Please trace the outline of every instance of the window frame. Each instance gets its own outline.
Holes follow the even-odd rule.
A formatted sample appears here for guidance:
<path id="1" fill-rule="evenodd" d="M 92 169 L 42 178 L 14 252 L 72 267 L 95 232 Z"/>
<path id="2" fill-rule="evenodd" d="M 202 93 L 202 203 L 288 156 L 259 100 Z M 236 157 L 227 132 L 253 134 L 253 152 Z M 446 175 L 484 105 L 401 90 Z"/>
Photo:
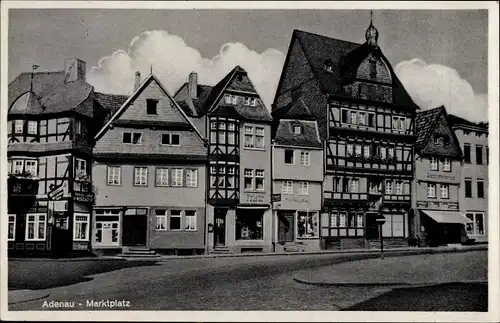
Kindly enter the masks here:
<path id="1" fill-rule="evenodd" d="M 134 166 L 134 186 L 141 187 L 147 187 L 148 185 L 148 167 L 144 166 Z M 137 180 L 138 178 L 138 174 L 140 179 L 143 176 L 142 171 L 144 168 L 146 171 L 145 178 L 145 182 L 144 184 L 140 183 L 139 184 Z M 140 169 L 141 169 L 140 174 L 139 174 L 136 172 Z"/>
<path id="2" fill-rule="evenodd" d="M 27 160 L 23 160 L 23 169 L 25 173 L 29 173 L 33 176 L 35 177 L 38 176 L 38 160 L 36 159 L 25 159 Z M 32 171 L 28 170 L 28 163 L 34 163 L 34 167 L 33 165 L 34 171 Z"/>
<path id="3" fill-rule="evenodd" d="M 299 181 L 299 195 L 306 196 L 310 195 L 309 194 L 309 182 L 305 181 L 301 181 L 300 183 Z M 306 187 L 305 188 L 305 189 L 302 188 Z"/>
<path id="4" fill-rule="evenodd" d="M 427 198 L 437 198 L 437 194 L 436 189 L 437 191 L 437 185 L 434 183 L 427 183 L 427 187 L 426 190 L 427 194 Z M 433 192 L 433 194 L 431 195 L 428 193 Z M 432 188 L 434 189 L 431 189 Z"/>
<path id="5" fill-rule="evenodd" d="M 146 114 L 150 116 L 158 115 L 158 106 L 159 100 L 155 99 L 146 99 Z M 154 112 L 152 113 L 150 112 L 150 108 L 154 108 Z"/>
<path id="6" fill-rule="evenodd" d="M 168 211 L 168 230 L 171 231 L 182 231 L 182 210 L 176 209 L 171 209 L 169 210 Z M 172 229 L 172 218 L 179 218 L 179 229 Z M 172 212 L 176 211 L 174 212 L 177 212 L 178 210 L 179 214 L 173 215 L 172 216 Z"/>
<path id="7" fill-rule="evenodd" d="M 25 241 L 46 241 L 47 235 L 47 214 L 45 213 L 27 213 L 25 223 L 26 221 L 25 234 Z M 34 224 L 34 238 L 28 238 L 29 224 L 29 223 L 33 222 Z M 42 239 L 39 238 L 39 231 L 40 223 L 44 223 L 44 238 Z M 34 216 L 35 217 L 35 221 L 28 221 L 30 216 Z M 40 217 L 44 216 L 44 221 L 40 221 Z"/>
<path id="8" fill-rule="evenodd" d="M 107 165 L 107 185 L 110 186 L 121 186 L 121 166 L 119 165 Z M 114 169 L 118 169 L 118 175 L 117 179 L 118 179 L 117 183 L 112 183 L 110 182 L 110 178 L 111 172 L 109 171 L 113 168 Z"/>
<path id="9" fill-rule="evenodd" d="M 308 151 L 301 151 L 300 154 L 300 165 L 303 166 L 309 166 L 311 165 L 310 156 L 310 152 Z M 304 161 L 303 159 L 304 157 Z"/>
<path id="10" fill-rule="evenodd" d="M 197 231 L 197 211 L 195 210 L 184 210 L 184 231 Z M 186 228 L 186 227 L 188 223 L 188 218 L 192 218 L 194 223 L 194 228 Z M 191 212 L 195 213 L 193 215 L 189 215 L 186 213 Z"/>
<path id="11" fill-rule="evenodd" d="M 184 169 L 182 168 L 171 168 L 172 173 L 170 178 L 170 186 L 173 187 L 182 187 L 184 184 Z M 180 177 L 180 183 L 177 183 L 176 180 L 178 180 Z"/>
<path id="12" fill-rule="evenodd" d="M 167 210 L 165 209 L 156 209 L 155 212 L 155 231 L 167 231 L 167 223 L 168 219 Z M 163 228 L 161 228 L 161 224 L 163 220 Z M 160 214 L 158 214 L 158 211 L 160 211 Z M 160 224 L 160 227 L 158 227 L 158 224 Z"/>
<path id="13" fill-rule="evenodd" d="M 449 199 L 449 185 L 447 184 L 440 184 L 440 195 L 439 195 L 441 199 Z M 443 192 L 446 192 L 444 195 Z"/>
<path id="14" fill-rule="evenodd" d="M 284 194 L 289 195 L 293 194 L 293 181 L 288 181 L 284 180 L 286 181 L 282 181 L 282 192 L 280 193 Z"/>
<path id="15" fill-rule="evenodd" d="M 452 170 L 451 160 L 448 158 L 443 158 L 442 163 L 442 171 L 445 172 L 451 172 Z"/>
<path id="16" fill-rule="evenodd" d="M 468 164 L 472 163 L 472 158 L 471 153 L 472 153 L 471 149 L 472 147 L 470 143 L 464 143 L 463 151 L 463 155 L 464 163 Z M 468 154 L 466 154 L 466 151 L 468 151 Z"/>
<path id="17" fill-rule="evenodd" d="M 89 241 L 90 237 L 90 214 L 88 213 L 78 212 L 74 212 L 73 217 L 73 241 Z M 85 223 L 87 224 L 85 232 L 85 237 L 83 238 L 78 238 L 76 237 L 77 229 L 77 224 L 79 223 Z M 86 218 L 86 220 L 85 221 L 79 220 L 77 220 L 77 216 L 82 216 Z"/>
<path id="18" fill-rule="evenodd" d="M 485 198 L 485 183 L 484 179 L 481 179 L 479 178 L 477 179 L 476 180 L 477 198 Z M 481 188 L 482 196 L 480 196 L 480 186 Z M 480 185 L 481 183 L 481 187 Z"/>
<path id="19" fill-rule="evenodd" d="M 186 176 L 185 183 L 186 187 L 194 188 L 198 187 L 198 169 L 189 168 L 185 170 L 185 178 Z M 189 176 L 189 181 L 188 179 Z M 194 177 L 194 181 L 193 180 Z"/>
<path id="20" fill-rule="evenodd" d="M 122 131 L 122 143 L 128 145 L 141 145 L 142 143 L 143 133 L 134 131 L 132 132 L 128 131 L 124 131 L 123 133 Z M 130 142 L 125 142 L 125 135 L 128 134 L 130 135 Z M 139 138 L 140 139 L 136 142 L 133 141 L 135 141 L 134 139 L 136 134 L 140 135 Z"/>
<path id="21" fill-rule="evenodd" d="M 254 189 L 254 169 L 245 168 L 244 171 L 244 184 L 243 186 L 245 191 L 250 191 Z M 246 179 L 250 179 L 250 182 L 251 184 L 249 188 L 246 187 Z M 248 175 L 247 173 L 248 170 Z"/>
<path id="22" fill-rule="evenodd" d="M 433 171 L 439 171 L 439 161 L 437 157 L 431 157 L 429 158 L 430 166 L 430 170 Z"/>
<path id="23" fill-rule="evenodd" d="M 261 169 L 255 169 L 254 175 L 255 181 L 254 179 L 255 186 L 254 190 L 259 191 L 264 191 L 265 189 L 265 170 Z M 258 178 L 260 180 L 262 180 L 262 188 L 258 188 L 257 182 Z M 259 175 L 259 172 L 262 172 L 262 175 Z"/>
<path id="24" fill-rule="evenodd" d="M 170 169 L 166 167 L 156 167 L 155 172 L 155 186 L 158 187 L 168 187 L 169 185 L 170 173 L 169 175 Z M 165 179 L 165 181 L 161 181 L 164 179 Z"/>
<path id="25" fill-rule="evenodd" d="M 17 215 L 14 213 L 9 213 L 8 216 L 8 227 L 7 240 L 10 241 L 15 241 L 16 237 L 16 225 Z M 13 226 L 13 233 L 12 237 L 9 236 L 10 234 L 11 223 Z M 11 217 L 13 217 L 13 221 L 11 221 Z"/>
<path id="26" fill-rule="evenodd" d="M 471 198 L 473 197 L 472 186 L 472 178 L 465 178 L 464 181 L 464 197 L 467 198 Z M 467 190 L 468 192 L 467 187 L 469 185 L 469 195 L 468 197 Z"/>

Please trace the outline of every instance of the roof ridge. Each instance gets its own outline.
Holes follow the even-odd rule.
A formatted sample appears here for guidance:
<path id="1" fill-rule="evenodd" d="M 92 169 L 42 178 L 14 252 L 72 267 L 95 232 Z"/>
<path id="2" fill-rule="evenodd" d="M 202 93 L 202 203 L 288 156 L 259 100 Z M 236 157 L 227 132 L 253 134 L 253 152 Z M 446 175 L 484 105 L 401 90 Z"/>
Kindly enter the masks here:
<path id="1" fill-rule="evenodd" d="M 348 43 L 355 45 L 361 45 L 364 43 L 360 43 L 348 41 L 332 37 L 323 35 L 316 33 L 311 32 L 298 29 L 294 29 L 294 34 L 295 32 L 300 33 L 304 33 L 317 36 L 331 39 Z"/>

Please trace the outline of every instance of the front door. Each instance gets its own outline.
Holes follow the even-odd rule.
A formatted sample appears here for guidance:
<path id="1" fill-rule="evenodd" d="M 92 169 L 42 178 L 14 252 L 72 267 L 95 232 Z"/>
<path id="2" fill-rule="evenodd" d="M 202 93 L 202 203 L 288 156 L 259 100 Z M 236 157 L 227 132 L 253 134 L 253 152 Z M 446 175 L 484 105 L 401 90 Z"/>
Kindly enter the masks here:
<path id="1" fill-rule="evenodd" d="M 278 212 L 278 242 L 282 243 L 289 242 L 294 242 L 294 231 L 295 225 L 294 227 L 295 212 Z"/>
<path id="2" fill-rule="evenodd" d="M 137 209 L 138 212 L 128 212 L 131 211 L 130 209 L 125 212 L 123 219 L 123 236 L 122 240 L 124 246 L 145 246 L 147 237 L 147 209 Z"/>
<path id="3" fill-rule="evenodd" d="M 226 227 L 225 228 L 227 209 L 217 208 L 215 208 L 214 215 L 214 246 L 225 246 L 226 242 L 225 243 Z"/>

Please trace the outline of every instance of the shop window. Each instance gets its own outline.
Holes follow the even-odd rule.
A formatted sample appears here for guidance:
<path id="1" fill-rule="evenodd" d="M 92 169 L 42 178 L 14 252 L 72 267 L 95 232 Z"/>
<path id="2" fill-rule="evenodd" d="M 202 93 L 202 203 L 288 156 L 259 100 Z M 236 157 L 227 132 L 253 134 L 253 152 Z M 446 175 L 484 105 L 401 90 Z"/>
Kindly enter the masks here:
<path id="1" fill-rule="evenodd" d="M 44 241 L 46 237 L 46 214 L 26 214 L 26 231 L 25 235 L 26 237 L 26 241 Z"/>
<path id="2" fill-rule="evenodd" d="M 89 230 L 90 216 L 89 214 L 81 213 L 75 213 L 74 215 L 73 232 L 73 240 L 78 241 L 88 241 L 89 239 Z"/>
<path id="3" fill-rule="evenodd" d="M 180 230 L 181 228 L 181 211 L 179 210 L 171 210 L 170 212 L 169 225 L 169 229 L 172 230 Z"/>
<path id="4" fill-rule="evenodd" d="M 8 241 L 13 241 L 15 240 L 16 222 L 16 215 L 14 214 L 8 214 Z"/>
<path id="5" fill-rule="evenodd" d="M 484 214 L 482 213 L 466 213 L 466 217 L 473 222 L 467 223 L 466 226 L 466 230 L 468 235 L 479 235 L 481 236 L 485 234 L 485 230 L 484 225 L 485 225 L 484 218 Z"/>
<path id="6" fill-rule="evenodd" d="M 264 211 L 237 210 L 236 217 L 236 240 L 263 240 L 263 215 Z"/>
<path id="7" fill-rule="evenodd" d="M 95 242 L 100 245 L 119 245 L 119 227 L 121 210 L 117 209 L 96 209 L 95 212 L 95 228 L 96 226 L 95 235 Z"/>
<path id="8" fill-rule="evenodd" d="M 318 237 L 319 228 L 318 223 L 318 212 L 305 212 L 299 211 L 298 214 L 297 229 L 298 237 L 305 238 Z"/>
<path id="9" fill-rule="evenodd" d="M 385 237 L 404 237 L 404 215 L 400 214 L 384 214 L 386 221 L 382 226 L 382 235 Z"/>
<path id="10" fill-rule="evenodd" d="M 185 225 L 184 223 L 185 230 L 190 231 L 194 231 L 197 229 L 196 220 L 196 211 L 190 210 L 186 210 L 185 213 Z"/>
<path id="11" fill-rule="evenodd" d="M 156 221 L 155 230 L 158 231 L 166 231 L 167 227 L 167 219 L 166 210 L 162 209 L 164 210 L 157 209 L 156 211 L 155 209 L 155 217 Z"/>

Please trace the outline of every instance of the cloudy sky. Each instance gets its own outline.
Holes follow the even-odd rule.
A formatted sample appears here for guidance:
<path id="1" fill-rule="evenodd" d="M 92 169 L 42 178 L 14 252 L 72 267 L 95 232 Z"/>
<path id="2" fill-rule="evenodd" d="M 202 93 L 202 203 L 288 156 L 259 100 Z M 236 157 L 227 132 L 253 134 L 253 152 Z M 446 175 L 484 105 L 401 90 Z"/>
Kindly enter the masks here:
<path id="1" fill-rule="evenodd" d="M 34 10 L 16 9 L 9 12 L 9 82 L 22 72 L 30 71 L 32 64 L 40 65 L 40 70 L 59 70 L 64 68 L 64 58 L 77 57 L 87 62 L 87 80 L 99 91 L 111 93 L 130 93 L 133 87 L 133 73 L 138 70 L 147 76 L 151 66 L 170 91 L 174 92 L 187 78 L 190 71 L 198 71 L 200 83 L 213 85 L 237 64 L 245 68 L 268 107 L 273 98 L 293 29 L 299 29 L 353 42 L 364 43 L 364 33 L 369 23 L 369 10 L 144 10 L 52 9 Z M 450 112 L 475 121 L 487 120 L 487 68 L 488 50 L 487 46 L 488 16 L 486 10 L 454 11 L 418 10 L 374 10 L 374 24 L 380 32 L 379 45 L 416 103 L 424 109 L 445 105 Z"/>

